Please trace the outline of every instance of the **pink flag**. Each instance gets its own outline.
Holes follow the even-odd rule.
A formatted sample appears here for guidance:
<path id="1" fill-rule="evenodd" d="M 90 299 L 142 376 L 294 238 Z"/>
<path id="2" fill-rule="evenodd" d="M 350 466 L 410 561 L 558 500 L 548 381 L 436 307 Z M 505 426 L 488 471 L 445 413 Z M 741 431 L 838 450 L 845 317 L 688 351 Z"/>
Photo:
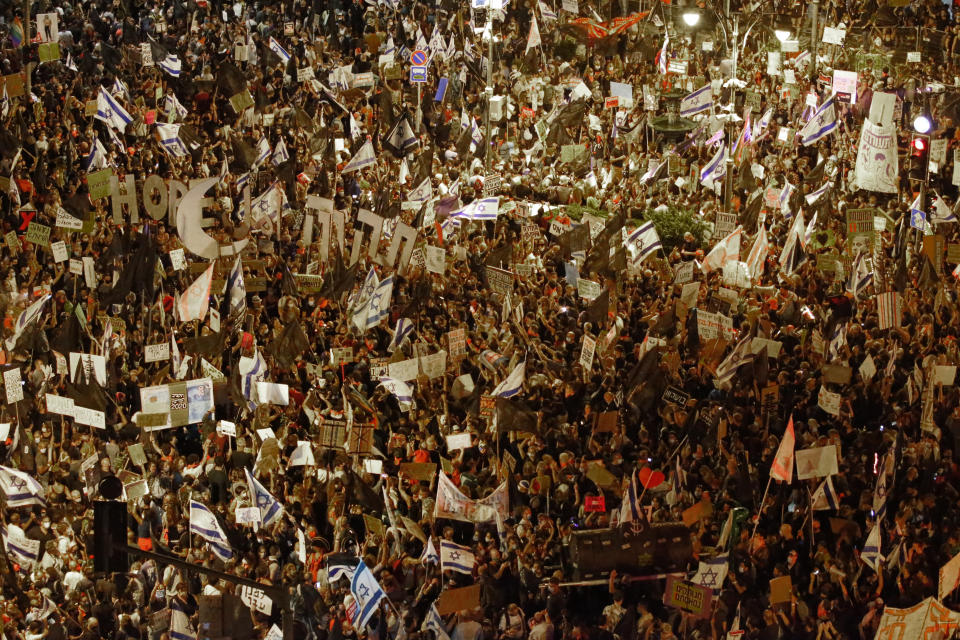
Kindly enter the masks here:
<path id="1" fill-rule="evenodd" d="M 208 311 L 210 294 L 213 276 L 214 262 L 211 262 L 207 270 L 190 285 L 186 289 L 177 301 L 177 311 L 181 322 L 188 322 L 192 320 L 202 320 Z"/>
<path id="2" fill-rule="evenodd" d="M 792 414 L 771 467 L 770 472 L 770 477 L 788 483 L 792 481 L 794 462 L 795 437 Z"/>

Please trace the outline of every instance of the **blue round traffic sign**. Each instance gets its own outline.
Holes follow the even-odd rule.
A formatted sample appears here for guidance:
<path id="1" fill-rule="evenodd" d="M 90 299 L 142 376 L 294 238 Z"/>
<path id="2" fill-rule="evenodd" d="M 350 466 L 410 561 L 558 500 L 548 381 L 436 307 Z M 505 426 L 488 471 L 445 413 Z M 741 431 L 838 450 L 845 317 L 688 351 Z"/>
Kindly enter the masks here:
<path id="1" fill-rule="evenodd" d="M 412 52 L 411 57 L 411 63 L 416 66 L 422 66 L 426 65 L 427 61 L 427 53 L 421 50 L 417 50 Z"/>

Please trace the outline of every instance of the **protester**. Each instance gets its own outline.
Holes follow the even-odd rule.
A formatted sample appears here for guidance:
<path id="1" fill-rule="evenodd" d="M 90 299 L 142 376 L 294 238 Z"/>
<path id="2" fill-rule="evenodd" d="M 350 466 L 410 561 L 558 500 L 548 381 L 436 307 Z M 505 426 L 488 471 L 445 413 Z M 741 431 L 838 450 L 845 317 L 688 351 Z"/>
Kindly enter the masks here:
<path id="1" fill-rule="evenodd" d="M 226 3 L 218 0 L 94 1 L 0 5 L 3 255 L 3 400 L 0 430 L 3 559 L 2 638 L 250 638 L 491 639 L 878 638 L 902 621 L 904 640 L 955 628 L 958 578 L 960 399 L 954 385 L 958 360 L 957 237 L 957 29 L 951 7 L 936 3 L 734 2 L 722 7 L 616 2 L 511 2 L 490 12 L 463 3 L 359 2 Z M 130 569 L 106 573 L 93 504 L 106 499 L 126 502 Z M 240 598 L 242 615 L 212 621 L 208 601 Z M 710 602 L 671 599 L 678 583 Z M 203 569 L 260 582 L 262 592 Z M 175 566 L 146 552 L 176 557 L 195 567 Z"/>

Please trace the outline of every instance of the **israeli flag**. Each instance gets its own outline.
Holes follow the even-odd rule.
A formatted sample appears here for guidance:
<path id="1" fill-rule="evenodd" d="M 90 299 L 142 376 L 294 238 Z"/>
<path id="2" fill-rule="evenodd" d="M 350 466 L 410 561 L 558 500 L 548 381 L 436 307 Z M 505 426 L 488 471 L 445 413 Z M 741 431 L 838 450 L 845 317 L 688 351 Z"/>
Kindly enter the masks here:
<path id="1" fill-rule="evenodd" d="M 680 106 L 680 114 L 683 116 L 690 116 L 711 108 L 713 105 L 711 84 L 708 84 L 688 95 L 682 99 Z"/>
<path id="2" fill-rule="evenodd" d="M 721 589 L 729 568 L 728 553 L 722 553 L 707 561 L 700 560 L 697 572 L 693 578 L 692 582 L 701 586 L 709 588 L 718 593 Z"/>
<path id="3" fill-rule="evenodd" d="M 0 486 L 6 498 L 6 508 L 13 508 L 32 505 L 46 506 L 45 489 L 38 481 L 29 474 L 0 465 Z"/>
<path id="4" fill-rule="evenodd" d="M 172 600 L 170 606 L 170 620 L 169 635 L 172 640 L 196 640 L 197 636 L 190 623 L 189 618 L 182 606 L 177 600 Z"/>
<path id="5" fill-rule="evenodd" d="M 127 100 L 131 99 L 130 98 L 129 91 L 125 83 L 122 82 L 119 78 L 115 78 L 115 81 L 111 89 L 112 95 L 122 97 Z"/>
<path id="6" fill-rule="evenodd" d="M 11 536 L 5 526 L 0 525 L 0 537 L 7 554 L 13 558 L 15 562 L 26 567 L 33 567 L 38 560 L 40 543 L 26 538 L 22 535 Z"/>
<path id="7" fill-rule="evenodd" d="M 281 139 L 274 150 L 271 161 L 275 166 L 278 166 L 289 160 L 290 156 L 284 140 Z"/>
<path id="8" fill-rule="evenodd" d="M 557 20 L 558 17 L 556 12 L 551 9 L 543 0 L 538 1 L 538 5 L 541 15 L 544 20 Z"/>
<path id="9" fill-rule="evenodd" d="M 833 95 L 820 107 L 807 124 L 803 127 L 799 133 L 801 137 L 801 142 L 805 147 L 818 141 L 833 132 L 837 127 L 837 120 L 835 106 L 835 95 Z"/>
<path id="10" fill-rule="evenodd" d="M 132 116 L 102 87 L 100 87 L 97 100 L 97 111 L 95 118 L 100 120 L 112 127 L 124 132 L 126 127 L 132 120 Z"/>
<path id="11" fill-rule="evenodd" d="M 450 213 L 450 218 L 460 218 L 470 220 L 496 220 L 499 212 L 499 196 L 494 196 L 473 201 L 461 209 Z"/>
<path id="12" fill-rule="evenodd" d="M 781 191 L 778 201 L 781 211 L 787 213 L 790 211 L 789 204 L 790 197 L 793 190 L 794 186 L 785 180 L 785 184 Z"/>
<path id="13" fill-rule="evenodd" d="M 814 493 L 812 497 L 812 506 L 813 510 L 835 510 L 839 507 L 839 502 L 837 498 L 836 492 L 833 486 L 831 477 L 827 476 Z"/>
<path id="14" fill-rule="evenodd" d="M 446 540 L 441 540 L 440 547 L 440 554 L 442 571 L 449 570 L 472 575 L 475 562 L 475 558 L 473 553 L 469 547 L 462 546 Z"/>
<path id="15" fill-rule="evenodd" d="M 361 147 L 354 156 L 348 163 L 341 172 L 343 174 L 366 168 L 375 164 L 376 160 L 376 156 L 371 141 L 366 141 Z"/>
<path id="16" fill-rule="evenodd" d="M 881 552 L 880 520 L 878 519 L 868 536 L 860 556 L 861 559 L 865 564 L 876 572 L 883 559 Z"/>
<path id="17" fill-rule="evenodd" d="M 635 261 L 641 262 L 662 247 L 661 241 L 657 231 L 652 221 L 648 221 L 639 227 L 630 234 L 627 239 L 627 246 L 635 251 Z"/>
<path id="18" fill-rule="evenodd" d="M 182 62 L 176 55 L 168 54 L 167 57 L 157 63 L 162 70 L 173 77 L 178 78 L 180 77 L 182 69 Z"/>
<path id="19" fill-rule="evenodd" d="M 441 225 L 441 231 L 444 237 L 449 237 L 456 233 L 461 227 L 461 221 L 456 218 L 452 218 L 448 217 Z"/>
<path id="20" fill-rule="evenodd" d="M 428 541 L 420 558 L 421 564 L 440 564 L 440 556 L 435 547 L 432 540 L 432 535 L 428 540 Z"/>
<path id="21" fill-rule="evenodd" d="M 252 358 L 241 357 L 238 366 L 239 371 L 241 378 L 241 390 L 244 396 L 250 403 L 250 408 L 254 408 L 256 405 L 257 382 L 265 380 L 267 372 L 267 363 L 257 349 Z"/>
<path id="22" fill-rule="evenodd" d="M 432 184 L 429 176 L 428 176 L 414 189 L 408 193 L 406 200 L 409 202 L 423 203 L 430 199 L 433 195 Z"/>
<path id="23" fill-rule="evenodd" d="M 704 168 L 701 172 L 700 177 L 701 184 L 705 184 L 709 181 L 714 181 L 725 175 L 726 170 L 725 165 L 727 158 L 727 145 L 723 144 L 717 152 Z"/>
<path id="24" fill-rule="evenodd" d="M 326 564 L 327 578 L 328 582 L 333 583 L 345 576 L 352 581 L 354 575 L 359 564 L 359 559 L 347 553 L 332 553 L 325 556 L 324 560 Z"/>
<path id="25" fill-rule="evenodd" d="M 363 561 L 360 561 L 354 573 L 351 585 L 351 593 L 354 599 L 354 603 L 348 611 L 349 618 L 354 627 L 361 629 L 366 627 L 370 619 L 376 612 L 381 601 L 387 596 L 370 570 Z"/>
<path id="26" fill-rule="evenodd" d="M 526 360 L 517 365 L 511 373 L 496 387 L 491 395 L 500 397 L 509 398 L 518 394 L 522 389 L 525 379 L 525 370 Z"/>
<path id="27" fill-rule="evenodd" d="M 380 378 L 380 384 L 392 394 L 396 397 L 402 412 L 408 412 L 416 406 L 413 397 L 413 392 L 411 387 L 406 382 L 385 376 Z"/>
<path id="28" fill-rule="evenodd" d="M 95 135 L 90 154 L 86 157 L 86 165 L 85 169 L 88 173 L 94 171 L 100 170 L 108 167 L 109 165 L 106 149 Z"/>
<path id="29" fill-rule="evenodd" d="M 375 327 L 385 318 L 389 315 L 389 309 L 391 301 L 394 282 L 394 276 L 390 276 L 379 283 L 368 300 L 353 314 L 353 324 L 361 331 Z"/>
<path id="30" fill-rule="evenodd" d="M 403 342 L 411 335 L 415 327 L 413 321 L 407 318 L 400 318 L 397 322 L 392 339 L 388 347 L 388 351 L 392 353 L 398 348 L 402 346 Z"/>
<path id="31" fill-rule="evenodd" d="M 277 54 L 283 61 L 284 65 L 288 63 L 291 58 L 291 56 L 279 43 L 272 35 L 269 39 L 269 46 L 270 50 Z"/>
<path id="32" fill-rule="evenodd" d="M 258 482 L 249 469 L 244 468 L 249 490 L 252 497 L 261 514 L 261 520 L 264 525 L 269 525 L 280 517 L 283 513 L 283 509 L 281 505 L 269 492 L 265 487 Z"/>
<path id="33" fill-rule="evenodd" d="M 269 143 L 265 137 L 261 137 L 258 141 L 257 146 L 257 156 L 253 164 L 257 166 L 261 164 L 271 156 L 271 151 Z"/>
<path id="34" fill-rule="evenodd" d="M 639 502 L 640 491 L 639 490 L 636 470 L 631 475 L 629 484 L 623 496 L 620 511 L 620 522 L 624 523 L 640 522 L 644 519 L 641 516 L 641 508 Z"/>
<path id="35" fill-rule="evenodd" d="M 166 96 L 164 107 L 164 111 L 171 119 L 183 119 L 189 114 L 188 110 L 180 103 L 175 94 L 171 93 Z"/>
<path id="36" fill-rule="evenodd" d="M 231 559 L 233 554 L 229 541 L 212 511 L 200 502 L 191 499 L 189 515 L 189 528 L 191 533 L 196 533 L 208 542 L 211 550 L 224 561 Z"/>
<path id="37" fill-rule="evenodd" d="M 805 196 L 805 199 L 808 205 L 812 205 L 821 197 L 831 189 L 833 185 L 833 182 L 828 180 L 825 184 L 815 191 Z"/>
<path id="38" fill-rule="evenodd" d="M 446 626 L 437 609 L 436 603 L 433 603 L 430 607 L 421 626 L 421 630 L 428 631 L 433 631 L 435 635 L 435 640 L 451 640 L 447 631 Z"/>
<path id="39" fill-rule="evenodd" d="M 925 232 L 928 226 L 926 213 L 920 209 L 920 196 L 918 195 L 911 205 L 910 212 L 910 223 L 911 227 Z"/>
<path id="40" fill-rule="evenodd" d="M 242 261 L 238 255 L 235 261 L 226 282 L 226 292 L 229 300 L 228 315 L 235 315 L 242 316 L 246 310 L 246 291 L 243 276 Z"/>
<path id="41" fill-rule="evenodd" d="M 157 123 L 157 131 L 159 135 L 162 148 L 173 157 L 181 157 L 188 156 L 189 152 L 185 145 L 178 135 L 181 125 L 177 124 L 161 123 Z"/>

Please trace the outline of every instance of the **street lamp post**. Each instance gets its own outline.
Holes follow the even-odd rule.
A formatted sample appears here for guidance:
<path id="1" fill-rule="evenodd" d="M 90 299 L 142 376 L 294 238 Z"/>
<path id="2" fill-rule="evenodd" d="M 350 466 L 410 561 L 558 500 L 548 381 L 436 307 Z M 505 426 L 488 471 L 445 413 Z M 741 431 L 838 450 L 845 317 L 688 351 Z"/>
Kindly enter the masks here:
<path id="1" fill-rule="evenodd" d="M 493 9 L 492 6 L 487 9 L 486 31 L 488 36 L 488 55 L 486 75 L 486 84 L 485 91 L 486 99 L 485 122 L 485 154 L 484 159 L 485 173 L 489 173 L 491 159 L 492 147 L 491 105 L 493 96 L 492 73 L 493 55 L 494 51 L 493 18 Z"/>
<path id="2" fill-rule="evenodd" d="M 818 43 L 818 10 L 819 0 L 812 0 L 810 5 L 811 23 L 811 77 L 815 76 L 817 69 Z"/>
<path id="3" fill-rule="evenodd" d="M 31 41 L 30 29 L 31 21 L 30 15 L 31 11 L 32 0 L 24 0 L 24 23 L 23 25 L 24 31 L 23 53 L 25 76 L 26 74 L 25 83 L 26 94 L 28 102 L 32 90 L 31 71 L 29 64 L 26 60 L 26 51 Z"/>

